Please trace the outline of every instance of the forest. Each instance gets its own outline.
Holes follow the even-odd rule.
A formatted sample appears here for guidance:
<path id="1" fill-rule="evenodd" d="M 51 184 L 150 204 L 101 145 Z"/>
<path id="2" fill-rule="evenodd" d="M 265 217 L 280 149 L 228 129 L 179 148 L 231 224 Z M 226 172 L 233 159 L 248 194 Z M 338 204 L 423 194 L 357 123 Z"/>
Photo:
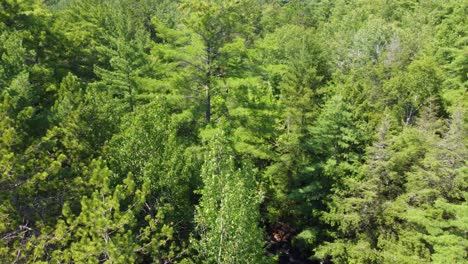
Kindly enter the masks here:
<path id="1" fill-rule="evenodd" d="M 468 139 L 467 135 L 468 35 L 468 2 L 464 0 L 0 0 L 0 263 L 142 263 L 305 264 L 468 263 Z"/>

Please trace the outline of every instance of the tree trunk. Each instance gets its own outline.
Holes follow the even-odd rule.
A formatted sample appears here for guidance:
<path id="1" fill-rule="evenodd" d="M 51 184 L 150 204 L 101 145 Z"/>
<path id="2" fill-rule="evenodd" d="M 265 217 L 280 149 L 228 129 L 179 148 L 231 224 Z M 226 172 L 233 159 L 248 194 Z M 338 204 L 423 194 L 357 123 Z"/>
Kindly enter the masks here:
<path id="1" fill-rule="evenodd" d="M 212 76 L 211 67 L 211 53 L 212 51 L 211 46 L 208 42 L 206 50 L 206 65 L 207 69 L 206 74 L 205 91 L 206 95 L 206 109 L 205 118 L 208 123 L 211 121 L 211 95 L 210 91 L 211 85 L 211 74 Z"/>
<path id="2" fill-rule="evenodd" d="M 206 110 L 205 117 L 207 122 L 210 122 L 211 118 L 211 98 L 209 85 L 207 85 L 205 86 L 206 98 Z"/>

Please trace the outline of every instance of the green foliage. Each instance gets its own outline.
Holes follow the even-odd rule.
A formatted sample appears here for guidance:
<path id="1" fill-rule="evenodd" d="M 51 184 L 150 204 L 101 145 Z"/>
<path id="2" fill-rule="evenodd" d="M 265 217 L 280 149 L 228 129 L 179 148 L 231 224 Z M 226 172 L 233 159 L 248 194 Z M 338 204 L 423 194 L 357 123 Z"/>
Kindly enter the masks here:
<path id="1" fill-rule="evenodd" d="M 139 247 L 132 232 L 137 223 L 134 214 L 144 207 L 146 194 L 149 189 L 148 183 L 142 185 L 141 189 L 137 189 L 131 174 L 119 184 L 112 184 L 113 173 L 102 165 L 102 161 L 94 161 L 89 167 L 86 175 L 79 180 L 85 180 L 86 188 L 97 188 L 91 195 L 81 198 L 79 213 L 75 215 L 69 204 L 65 204 L 62 211 L 64 218 L 59 220 L 50 243 L 57 243 L 61 246 L 68 246 L 63 250 L 55 250 L 52 256 L 52 261 L 95 263 L 101 261 L 134 263 L 136 259 L 136 252 Z"/>
<path id="2" fill-rule="evenodd" d="M 241 164 L 241 168 L 237 169 L 228 143 L 225 139 L 225 135 L 220 130 L 215 130 L 209 139 L 210 143 L 201 172 L 204 185 L 200 192 L 201 200 L 196 213 L 197 230 L 200 236 L 200 240 L 197 248 L 202 262 L 211 263 L 261 263 L 266 262 L 263 252 L 262 231 L 258 228 L 259 214 L 258 209 L 261 199 L 256 189 L 256 183 L 251 168 Z"/>
<path id="3" fill-rule="evenodd" d="M 363 180 L 350 182 L 349 191 L 336 197 L 332 205 L 332 210 L 324 215 L 324 219 L 333 225 L 338 225 L 337 242 L 327 243 L 319 249 L 320 254 L 329 254 L 339 259 L 339 263 L 351 260 L 358 262 L 372 262 L 368 259 L 360 260 L 361 255 L 352 252 L 363 245 L 374 254 L 366 254 L 378 263 L 398 260 L 409 263 L 434 262 L 441 263 L 448 259 L 457 262 L 464 258 L 462 247 L 462 223 L 466 217 L 464 213 L 466 189 L 464 182 L 465 174 L 466 140 L 462 137 L 466 131 L 460 116 L 453 116 L 451 127 L 448 132 L 441 131 L 437 120 L 431 119 L 434 113 L 426 109 L 427 113 L 420 119 L 418 127 L 405 129 L 401 134 L 394 136 L 388 134 L 389 126 L 385 122 L 379 134 L 379 141 L 369 151 L 368 163 L 363 168 Z M 448 143 L 458 137 L 458 144 Z M 445 133 L 441 139 L 438 133 Z"/>
<path id="4" fill-rule="evenodd" d="M 268 209 L 272 221 L 283 220 L 296 214 L 298 209 L 295 203 L 295 194 L 289 195 L 306 182 L 305 168 L 308 162 L 306 146 L 310 136 L 308 128 L 317 117 L 320 107 L 323 102 L 325 91 L 324 87 L 329 77 L 329 70 L 323 48 L 316 39 L 313 31 L 300 26 L 286 25 L 267 35 L 259 45 L 263 51 L 264 71 L 273 96 L 277 98 L 277 109 L 282 109 L 276 119 L 276 132 L 277 136 L 274 153 L 270 155 L 273 162 L 265 171 L 265 177 L 269 186 L 269 191 L 273 197 Z M 295 216 L 291 218 L 303 218 Z"/>
<path id="5" fill-rule="evenodd" d="M 148 185 L 145 208 L 136 214 L 140 221 L 142 234 L 145 245 L 140 249 L 141 253 L 152 257 L 154 261 L 175 260 L 181 257 L 180 252 L 183 245 L 189 234 L 187 230 L 193 220 L 193 197 L 191 190 L 195 189 L 198 183 L 198 162 L 189 149 L 196 141 L 196 136 L 190 133 L 191 125 L 183 114 L 169 114 L 170 105 L 161 100 L 161 104 L 152 104 L 139 108 L 122 123 L 122 130 L 110 140 L 104 150 L 104 155 L 108 161 L 111 168 L 120 175 L 132 174 L 138 187 Z M 162 237 L 169 231 L 171 235 L 161 241 Z"/>
<path id="6" fill-rule="evenodd" d="M 466 97 L 467 77 L 467 1 L 357 0 L 233 0 L 4 0 L 0 2 L 0 261 L 7 263 L 211 263 L 315 262 L 320 263 L 466 263 L 467 183 Z"/>

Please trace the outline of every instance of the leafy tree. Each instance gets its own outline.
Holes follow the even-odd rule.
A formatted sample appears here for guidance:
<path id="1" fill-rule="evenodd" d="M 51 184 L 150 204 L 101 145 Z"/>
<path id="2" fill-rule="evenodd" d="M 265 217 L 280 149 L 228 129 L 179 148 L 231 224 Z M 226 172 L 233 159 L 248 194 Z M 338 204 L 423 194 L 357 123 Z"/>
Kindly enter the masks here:
<path id="1" fill-rule="evenodd" d="M 384 87 L 384 91 L 388 93 L 388 104 L 396 104 L 396 111 L 402 120 L 402 122 L 407 124 L 412 123 L 418 111 L 422 108 L 429 98 L 437 97 L 442 83 L 441 74 L 433 58 L 429 57 L 425 57 L 414 61 L 408 66 L 407 72 L 395 77 L 388 81 Z"/>
<path id="2" fill-rule="evenodd" d="M 209 263 L 215 262 L 220 263 L 261 263 L 266 261 L 263 251 L 262 232 L 258 226 L 259 216 L 258 207 L 261 201 L 256 191 L 256 184 L 251 168 L 247 167 L 236 168 L 232 153 L 223 133 L 218 130 L 213 130 L 202 170 L 203 188 L 200 192 L 202 196 L 196 215 L 197 231 L 201 238 L 197 247 L 200 260 Z"/>

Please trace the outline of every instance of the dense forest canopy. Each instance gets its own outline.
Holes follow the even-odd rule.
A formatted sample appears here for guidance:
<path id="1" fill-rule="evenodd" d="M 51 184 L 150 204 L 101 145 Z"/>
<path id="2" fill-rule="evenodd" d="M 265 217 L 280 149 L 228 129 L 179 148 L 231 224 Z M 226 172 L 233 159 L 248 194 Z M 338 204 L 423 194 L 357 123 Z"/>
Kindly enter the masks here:
<path id="1" fill-rule="evenodd" d="M 467 161 L 468 2 L 461 0 L 0 0 L 0 263 L 466 263 L 468 258 L 468 174 Z"/>

